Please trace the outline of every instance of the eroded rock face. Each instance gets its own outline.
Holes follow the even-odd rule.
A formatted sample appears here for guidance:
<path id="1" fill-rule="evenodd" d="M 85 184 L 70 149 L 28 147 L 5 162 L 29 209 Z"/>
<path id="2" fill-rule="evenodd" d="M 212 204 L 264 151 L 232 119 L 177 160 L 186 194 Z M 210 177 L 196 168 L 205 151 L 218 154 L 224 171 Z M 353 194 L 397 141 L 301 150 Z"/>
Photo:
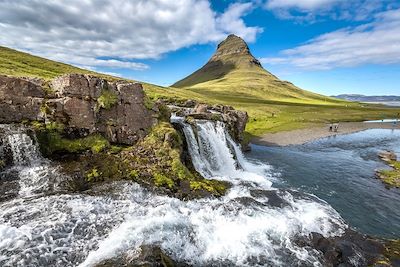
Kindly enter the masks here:
<path id="1" fill-rule="evenodd" d="M 67 133 L 74 133 L 74 137 L 80 137 L 94 133 L 102 133 L 110 142 L 130 145 L 146 135 L 147 131 L 156 123 L 154 111 L 149 110 L 144 106 L 145 96 L 141 84 L 136 83 L 118 82 L 109 83 L 103 79 L 87 75 L 75 74 L 67 74 L 54 79 L 45 91 L 43 83 L 39 81 L 5 76 L 0 76 L 0 123 L 20 122 L 24 120 L 30 120 L 58 122 L 63 124 Z"/>
<path id="2" fill-rule="evenodd" d="M 17 122 L 25 119 L 30 120 L 41 120 L 40 109 L 45 93 L 40 83 L 36 81 L 13 78 L 5 76 L 0 76 L 0 123 Z"/>

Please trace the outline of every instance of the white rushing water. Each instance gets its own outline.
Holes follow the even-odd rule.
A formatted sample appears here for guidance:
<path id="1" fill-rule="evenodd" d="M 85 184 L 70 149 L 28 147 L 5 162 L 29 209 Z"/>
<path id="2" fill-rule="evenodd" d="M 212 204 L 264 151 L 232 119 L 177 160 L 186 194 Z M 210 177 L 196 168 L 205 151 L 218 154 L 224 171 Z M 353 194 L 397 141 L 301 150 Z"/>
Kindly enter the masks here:
<path id="1" fill-rule="evenodd" d="M 233 185 L 225 197 L 184 201 L 151 193 L 134 183 L 122 182 L 99 186 L 92 194 L 71 194 L 43 195 L 35 197 L 23 195 L 0 204 L 0 266 L 93 266 L 105 259 L 111 258 L 123 253 L 135 254 L 142 244 L 153 244 L 160 247 L 173 258 L 197 266 L 223 265 L 250 266 L 274 265 L 279 266 L 321 266 L 319 252 L 307 247 L 300 247 L 296 241 L 314 232 L 320 233 L 326 237 L 340 235 L 346 227 L 340 216 L 327 204 L 313 196 L 287 190 L 279 190 L 272 187 L 274 176 L 269 166 L 247 160 L 227 133 L 223 124 L 199 121 L 193 127 L 179 118 L 173 118 L 181 125 L 185 135 L 194 167 L 205 177 L 229 181 Z M 15 142 L 30 143 L 20 139 Z"/>
<path id="2" fill-rule="evenodd" d="M 56 168 L 52 167 L 49 161 L 45 159 L 41 156 L 37 142 L 35 139 L 29 136 L 27 131 L 24 127 L 12 125 L 0 125 L 0 128 L 3 133 L 2 144 L 2 150 L 9 150 L 12 157 L 13 171 L 17 172 L 19 177 L 19 196 L 31 196 L 37 193 L 41 193 L 49 189 L 49 179 L 56 178 L 58 176 Z"/>

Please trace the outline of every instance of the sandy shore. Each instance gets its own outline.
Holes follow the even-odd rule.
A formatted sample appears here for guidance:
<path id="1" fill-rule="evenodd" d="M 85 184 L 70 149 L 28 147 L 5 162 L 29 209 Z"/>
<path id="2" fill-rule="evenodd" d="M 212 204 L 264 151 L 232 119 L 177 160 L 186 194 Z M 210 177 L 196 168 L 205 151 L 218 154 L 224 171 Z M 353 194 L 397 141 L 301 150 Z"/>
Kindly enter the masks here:
<path id="1" fill-rule="evenodd" d="M 323 125 L 319 127 L 315 127 L 283 132 L 265 134 L 265 135 L 259 138 L 255 138 L 251 140 L 251 143 L 259 145 L 276 146 L 283 146 L 303 144 L 312 141 L 322 138 L 338 135 L 353 133 L 369 129 L 400 129 L 400 123 L 397 123 L 397 125 L 393 125 L 393 123 L 380 123 L 348 122 L 344 122 L 339 124 L 339 128 L 338 132 L 329 132 L 329 125 Z"/>

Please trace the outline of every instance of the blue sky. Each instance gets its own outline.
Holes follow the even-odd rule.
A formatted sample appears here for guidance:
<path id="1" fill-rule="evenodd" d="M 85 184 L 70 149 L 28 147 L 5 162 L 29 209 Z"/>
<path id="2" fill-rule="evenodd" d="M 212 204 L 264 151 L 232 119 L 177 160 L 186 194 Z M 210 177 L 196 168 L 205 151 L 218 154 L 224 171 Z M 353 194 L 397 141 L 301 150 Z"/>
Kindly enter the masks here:
<path id="1" fill-rule="evenodd" d="M 82 67 L 161 85 L 169 85 L 191 73 L 205 64 L 215 50 L 217 44 L 230 33 L 238 34 L 247 41 L 254 56 L 260 60 L 265 68 L 282 79 L 290 81 L 302 88 L 327 95 L 346 93 L 375 94 L 400 94 L 400 2 L 396 0 L 267 0 L 241 1 L 167 0 L 106 1 L 102 0 L 72 1 L 6 0 L 0 2 L 0 44 Z"/>

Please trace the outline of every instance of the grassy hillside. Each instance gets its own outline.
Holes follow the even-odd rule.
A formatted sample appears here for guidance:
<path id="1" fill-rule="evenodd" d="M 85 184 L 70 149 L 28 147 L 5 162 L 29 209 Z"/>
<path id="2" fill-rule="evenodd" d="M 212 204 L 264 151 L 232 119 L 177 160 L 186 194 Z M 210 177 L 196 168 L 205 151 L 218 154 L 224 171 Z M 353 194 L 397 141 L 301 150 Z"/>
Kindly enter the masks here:
<path id="1" fill-rule="evenodd" d="M 196 85 L 183 88 L 164 87 L 151 84 L 143 83 L 146 92 L 153 99 L 163 98 L 171 100 L 178 100 L 193 99 L 212 104 L 221 104 L 230 105 L 242 110 L 246 110 L 251 117 L 247 127 L 249 135 L 261 135 L 266 132 L 273 132 L 306 127 L 313 124 L 331 121 L 358 121 L 368 119 L 376 119 L 394 117 L 400 110 L 376 105 L 363 105 L 356 103 L 340 101 L 304 91 L 294 87 L 294 92 L 288 90 L 292 85 L 286 82 L 282 82 L 286 86 L 280 86 L 280 81 L 275 81 L 270 85 L 276 88 L 274 95 L 265 87 L 257 90 L 258 86 L 264 86 L 254 79 L 248 80 L 247 75 L 243 75 L 244 71 L 240 70 L 229 74 L 230 79 L 220 88 L 213 86 L 209 87 Z M 0 74 L 24 77 L 37 77 L 49 80 L 59 75 L 70 73 L 85 73 L 97 75 L 110 79 L 121 79 L 119 78 L 93 72 L 65 64 L 34 56 L 11 49 L 0 47 Z M 259 69 L 250 67 L 247 71 L 258 73 L 261 81 L 266 76 L 273 81 L 274 76 L 270 74 L 260 73 Z M 239 80 L 233 80 L 237 73 L 241 76 Z M 225 78 L 218 78 L 222 83 Z M 242 57 L 241 65 L 245 62 Z M 275 112 L 274 118 L 270 115 Z M 267 98 L 266 94 L 270 94 Z"/>
<path id="2" fill-rule="evenodd" d="M 65 64 L 53 61 L 18 51 L 8 48 L 0 46 L 0 73 L 13 76 L 24 77 L 38 77 L 46 79 L 50 79 L 63 74 L 68 73 L 81 73 L 88 74 L 93 72 L 75 67 Z"/>

